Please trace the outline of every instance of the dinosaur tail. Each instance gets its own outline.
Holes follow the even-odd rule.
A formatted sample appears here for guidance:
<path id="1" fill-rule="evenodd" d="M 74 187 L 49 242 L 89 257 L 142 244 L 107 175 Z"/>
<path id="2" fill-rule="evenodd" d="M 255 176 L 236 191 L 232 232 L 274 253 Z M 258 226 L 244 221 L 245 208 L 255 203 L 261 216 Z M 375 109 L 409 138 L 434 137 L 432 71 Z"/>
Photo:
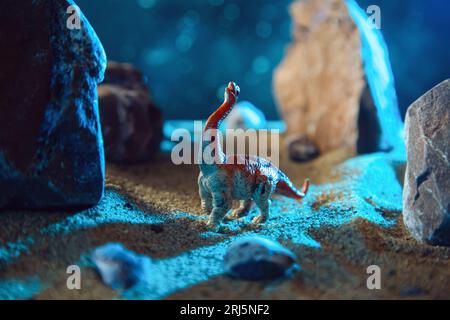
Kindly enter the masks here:
<path id="1" fill-rule="evenodd" d="M 308 191 L 309 187 L 309 179 L 306 179 L 303 184 L 302 191 L 300 191 L 294 186 L 290 180 L 286 177 L 287 178 L 281 179 L 278 181 L 276 188 L 276 192 L 278 193 L 294 199 L 299 200 L 305 197 Z"/>
<path id="2" fill-rule="evenodd" d="M 208 146 L 212 147 L 216 150 L 218 154 L 217 156 L 222 157 L 223 155 L 222 149 L 220 144 L 220 140 L 217 135 L 219 134 L 218 129 L 221 123 L 231 111 L 235 104 L 240 93 L 240 89 L 234 82 L 230 82 L 226 88 L 224 96 L 224 101 L 220 107 L 209 117 L 204 128 L 203 133 L 206 138 L 202 142 L 202 154 Z M 214 139 L 211 137 L 214 136 Z"/>

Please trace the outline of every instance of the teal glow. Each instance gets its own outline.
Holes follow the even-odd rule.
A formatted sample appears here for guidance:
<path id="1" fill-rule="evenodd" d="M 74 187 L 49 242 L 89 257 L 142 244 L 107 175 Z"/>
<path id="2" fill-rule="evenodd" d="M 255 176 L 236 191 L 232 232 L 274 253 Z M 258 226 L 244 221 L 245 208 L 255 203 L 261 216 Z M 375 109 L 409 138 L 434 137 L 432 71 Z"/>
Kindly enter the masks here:
<path id="1" fill-rule="evenodd" d="M 46 288 L 40 282 L 36 277 L 30 277 L 22 280 L 11 279 L 9 280 L 0 280 L 0 300 L 12 300 L 29 299 L 40 292 Z"/>
<path id="2" fill-rule="evenodd" d="M 401 154 L 405 154 L 405 149 L 403 137 L 403 123 L 401 119 L 395 87 L 395 83 L 389 56 L 389 52 L 381 31 L 373 28 L 367 21 L 367 15 L 356 2 L 355 0 L 346 0 L 347 7 L 350 15 L 360 31 L 362 46 L 361 55 L 367 80 L 377 109 L 377 114 L 381 128 L 380 146 L 380 150 L 385 151 L 394 150 Z"/>
<path id="3" fill-rule="evenodd" d="M 394 166 L 400 159 L 393 154 L 377 153 L 354 158 L 344 163 L 336 169 L 344 173 L 344 178 L 338 182 L 320 185 L 312 185 L 308 197 L 301 203 L 284 197 L 277 197 L 273 200 L 270 220 L 260 229 L 248 229 L 247 227 L 256 211 L 239 221 L 234 220 L 225 222 L 222 233 L 204 232 L 199 237 L 212 239 L 211 245 L 181 252 L 180 254 L 161 259 L 151 257 L 153 262 L 151 278 L 140 286 L 121 292 L 122 299 L 161 299 L 179 290 L 201 283 L 224 273 L 222 262 L 227 246 L 236 239 L 254 234 L 275 240 L 289 246 L 305 246 L 320 250 L 321 243 L 310 235 L 310 231 L 325 226 L 339 227 L 356 219 L 361 218 L 386 228 L 396 224 L 396 219 L 383 217 L 382 210 L 401 211 L 402 190 L 396 178 Z M 165 214 L 156 214 L 145 212 L 130 204 L 126 198 L 112 190 L 107 190 L 103 199 L 97 207 L 70 215 L 58 222 L 43 228 L 30 238 L 17 240 L 0 248 L 3 263 L 12 263 L 33 248 L 35 238 L 48 236 L 56 240 L 66 234 L 77 230 L 93 228 L 105 224 L 119 223 L 138 224 L 157 224 L 179 219 L 206 220 L 207 216 L 181 211 Z M 313 209 L 313 205 L 319 196 L 330 191 L 337 192 L 341 195 L 329 204 Z M 39 293 L 35 278 L 24 278 L 17 291 Z M 4 281 L 0 283 L 0 292 L 9 292 L 12 284 Z M 87 248 L 86 252 L 79 257 L 83 261 L 93 248 Z M 11 291 L 16 296 L 22 296 L 15 291 Z M 33 289 L 22 290 L 20 286 Z"/>

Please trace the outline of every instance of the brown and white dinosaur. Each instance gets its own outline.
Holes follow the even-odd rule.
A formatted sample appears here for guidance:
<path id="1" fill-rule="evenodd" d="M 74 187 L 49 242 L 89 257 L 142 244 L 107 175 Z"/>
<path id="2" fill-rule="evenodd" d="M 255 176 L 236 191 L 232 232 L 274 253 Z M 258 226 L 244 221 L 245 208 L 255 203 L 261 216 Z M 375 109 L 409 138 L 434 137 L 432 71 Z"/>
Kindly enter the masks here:
<path id="1" fill-rule="evenodd" d="M 230 82 L 225 91 L 223 104 L 209 117 L 204 128 L 202 138 L 202 157 L 207 149 L 214 150 L 214 161 L 200 161 L 200 174 L 198 180 L 200 198 L 203 210 L 211 214 L 208 224 L 216 230 L 220 227 L 221 222 L 231 207 L 233 200 L 241 200 L 240 207 L 232 213 L 232 218 L 238 218 L 244 215 L 250 210 L 253 200 L 260 209 L 260 215 L 253 219 L 253 223 L 262 223 L 268 220 L 272 193 L 278 193 L 299 200 L 306 196 L 309 186 L 309 179 L 305 180 L 301 191 L 297 190 L 287 176 L 277 167 L 266 159 L 251 155 L 234 155 L 227 157 L 222 150 L 218 130 L 220 124 L 232 109 L 241 90 L 234 82 Z"/>

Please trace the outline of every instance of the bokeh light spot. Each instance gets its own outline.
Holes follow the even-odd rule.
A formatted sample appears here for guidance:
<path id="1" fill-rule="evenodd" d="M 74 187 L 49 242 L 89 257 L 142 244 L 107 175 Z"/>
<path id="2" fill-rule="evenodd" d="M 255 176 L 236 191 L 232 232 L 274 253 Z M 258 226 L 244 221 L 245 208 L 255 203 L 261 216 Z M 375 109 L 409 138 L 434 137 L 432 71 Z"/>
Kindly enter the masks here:
<path id="1" fill-rule="evenodd" d="M 224 12 L 225 18 L 231 21 L 233 21 L 239 18 L 241 10 L 239 6 L 237 4 L 231 3 L 232 4 L 227 4 L 224 9 Z"/>
<path id="2" fill-rule="evenodd" d="M 186 34 L 181 34 L 176 38 L 175 43 L 176 48 L 181 52 L 185 52 L 190 50 L 192 46 L 193 42 L 193 41 L 192 37 Z"/>
<path id="3" fill-rule="evenodd" d="M 270 68 L 270 62 L 268 58 L 264 56 L 259 56 L 255 58 L 252 64 L 253 71 L 257 74 L 264 74 L 268 72 Z"/>
<path id="4" fill-rule="evenodd" d="M 139 0 L 137 1 L 139 6 L 144 9 L 148 9 L 153 7 L 156 3 L 156 0 Z"/>
<path id="5" fill-rule="evenodd" d="M 172 51 L 167 48 L 163 47 L 159 47 L 161 48 L 151 49 L 147 49 L 144 53 L 144 61 L 147 65 L 152 66 L 157 66 L 162 65 L 166 63 L 171 59 L 172 55 Z"/>
<path id="6" fill-rule="evenodd" d="M 264 38 L 269 38 L 272 32 L 272 25 L 266 21 L 261 21 L 257 23 L 256 28 L 256 33 L 259 37 Z"/>

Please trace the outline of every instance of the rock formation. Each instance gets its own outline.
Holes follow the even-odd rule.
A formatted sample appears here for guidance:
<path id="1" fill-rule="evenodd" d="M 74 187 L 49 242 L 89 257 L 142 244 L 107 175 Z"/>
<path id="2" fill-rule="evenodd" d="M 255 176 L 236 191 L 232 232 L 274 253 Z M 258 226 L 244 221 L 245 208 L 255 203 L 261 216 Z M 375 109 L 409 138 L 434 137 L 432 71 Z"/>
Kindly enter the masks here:
<path id="1" fill-rule="evenodd" d="M 49 208 L 71 208 L 96 204 L 102 196 L 104 181 L 104 168 L 103 147 L 97 103 L 97 84 L 102 80 L 106 61 L 104 50 L 94 31 L 80 11 L 78 15 L 81 28 L 71 29 L 67 27 L 68 7 L 75 4 L 70 0 L 20 1 L 4 0 L 1 5 L 0 22 L 0 59 L 3 63 L 0 75 L 0 207 L 40 209 Z"/>
<path id="2" fill-rule="evenodd" d="M 130 65 L 113 62 L 109 62 L 107 68 L 104 81 L 98 88 L 102 128 L 105 146 L 105 153 L 107 161 L 119 163 L 134 163 L 148 160 L 158 152 L 160 143 L 162 139 L 162 117 L 161 113 L 152 100 L 142 75 L 137 69 Z"/>
<path id="3" fill-rule="evenodd" d="M 296 255 L 288 249 L 284 247 L 279 243 L 264 237 L 254 236 L 239 239 L 233 242 L 228 248 L 224 258 L 224 265 L 228 274 L 238 279 L 255 280 L 272 280 L 291 274 L 296 265 Z"/>
<path id="4" fill-rule="evenodd" d="M 404 185 L 403 202 L 403 215 L 405 224 L 415 239 L 437 245 L 450 245 L 450 80 L 446 80 L 429 91 L 410 106 L 407 112 L 405 130 L 407 149 L 407 166 Z"/>
<path id="5" fill-rule="evenodd" d="M 293 21 L 293 35 L 294 39 L 283 60 L 276 70 L 274 76 L 274 88 L 280 112 L 287 125 L 287 135 L 305 136 L 315 144 L 323 152 L 343 147 L 362 153 L 403 148 L 401 136 L 403 127 L 398 108 L 393 77 L 386 47 L 380 31 L 373 28 L 363 10 L 354 1 L 328 0 L 298 0 L 292 4 L 290 10 Z"/>

